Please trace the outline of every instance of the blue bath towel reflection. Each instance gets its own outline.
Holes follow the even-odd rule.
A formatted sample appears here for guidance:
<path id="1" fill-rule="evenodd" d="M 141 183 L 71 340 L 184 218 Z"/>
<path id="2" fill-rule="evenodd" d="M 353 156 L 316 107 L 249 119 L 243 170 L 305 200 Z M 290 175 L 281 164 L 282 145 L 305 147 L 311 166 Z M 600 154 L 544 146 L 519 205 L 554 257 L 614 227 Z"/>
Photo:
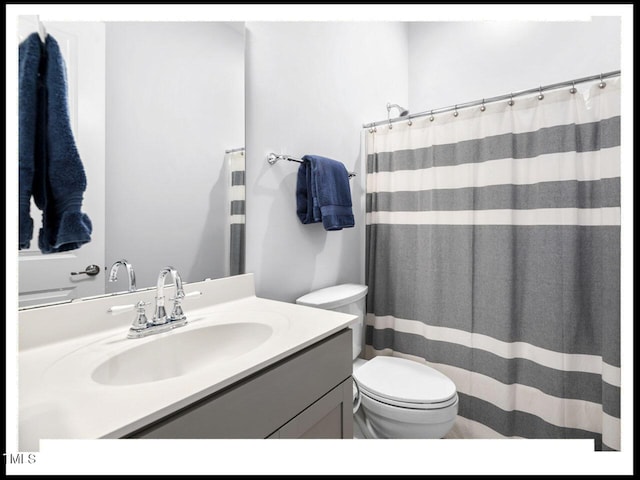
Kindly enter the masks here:
<path id="1" fill-rule="evenodd" d="M 42 253 L 48 254 L 76 249 L 91 240 L 92 225 L 88 216 L 81 211 L 83 195 L 86 188 L 86 177 L 71 128 L 68 110 L 66 68 L 58 43 L 50 34 L 43 44 L 37 33 L 33 33 L 19 45 L 19 249 L 29 248 L 33 233 L 33 221 L 30 214 L 31 196 L 42 213 L 42 227 L 39 233 L 38 245 Z"/>
<path id="2" fill-rule="evenodd" d="M 344 228 L 354 227 L 355 223 L 352 207 L 351 194 L 348 171 L 342 162 L 316 155 L 305 155 L 298 171 L 296 194 L 297 208 L 297 214 L 301 222 L 305 224 L 322 222 L 323 226 L 327 231 L 340 230 Z"/>

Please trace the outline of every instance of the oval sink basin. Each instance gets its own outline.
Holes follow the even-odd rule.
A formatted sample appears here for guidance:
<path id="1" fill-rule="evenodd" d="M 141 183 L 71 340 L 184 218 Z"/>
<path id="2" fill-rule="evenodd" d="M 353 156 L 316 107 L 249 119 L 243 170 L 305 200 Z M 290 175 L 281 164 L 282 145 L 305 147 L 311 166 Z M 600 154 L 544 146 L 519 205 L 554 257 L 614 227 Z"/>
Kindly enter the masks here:
<path id="1" fill-rule="evenodd" d="M 108 359 L 93 370 L 91 377 L 97 383 L 108 385 L 131 385 L 158 381 L 184 375 L 217 361 L 225 361 L 241 356 L 260 346 L 270 338 L 274 330 L 269 324 L 251 322 L 221 324 L 183 331 L 175 330 L 164 336 L 126 350 Z"/>

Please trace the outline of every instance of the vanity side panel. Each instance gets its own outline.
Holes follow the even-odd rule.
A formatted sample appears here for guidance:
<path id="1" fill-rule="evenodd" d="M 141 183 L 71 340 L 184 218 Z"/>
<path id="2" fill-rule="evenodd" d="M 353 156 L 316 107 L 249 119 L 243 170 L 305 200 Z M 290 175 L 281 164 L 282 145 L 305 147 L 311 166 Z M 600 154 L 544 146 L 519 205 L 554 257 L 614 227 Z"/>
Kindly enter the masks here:
<path id="1" fill-rule="evenodd" d="M 132 433 L 128 438 L 200 439 L 267 438 L 297 415 L 351 376 L 352 370 L 351 329 L 345 329 L 322 341 L 303 350 L 239 383 L 194 404 L 147 427 Z"/>

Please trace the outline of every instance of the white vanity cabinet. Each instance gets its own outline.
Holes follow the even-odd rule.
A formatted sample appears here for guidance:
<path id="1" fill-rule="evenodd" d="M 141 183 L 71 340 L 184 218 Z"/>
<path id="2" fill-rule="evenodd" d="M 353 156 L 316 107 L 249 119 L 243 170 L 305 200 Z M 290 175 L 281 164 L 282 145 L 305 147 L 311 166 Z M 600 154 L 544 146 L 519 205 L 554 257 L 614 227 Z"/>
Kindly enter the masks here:
<path id="1" fill-rule="evenodd" d="M 124 437 L 129 438 L 198 439 L 267 438 L 353 438 L 351 329 L 344 329 L 226 388 L 181 409 Z"/>

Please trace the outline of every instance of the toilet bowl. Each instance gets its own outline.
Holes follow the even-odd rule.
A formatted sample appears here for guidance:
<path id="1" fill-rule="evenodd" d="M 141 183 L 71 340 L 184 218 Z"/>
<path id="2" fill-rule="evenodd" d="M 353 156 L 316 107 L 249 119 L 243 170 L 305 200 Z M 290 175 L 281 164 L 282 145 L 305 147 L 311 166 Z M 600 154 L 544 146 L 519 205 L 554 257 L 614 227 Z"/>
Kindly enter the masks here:
<path id="1" fill-rule="evenodd" d="M 386 356 L 378 356 L 368 361 L 359 358 L 364 338 L 364 325 L 366 285 L 346 284 L 317 290 L 295 300 L 298 304 L 358 315 L 360 320 L 353 326 L 354 438 L 403 438 L 420 439 L 441 438 L 447 434 L 454 424 L 458 409 L 458 397 L 455 385 L 448 377 L 427 365 L 402 358 Z"/>
<path id="2" fill-rule="evenodd" d="M 406 359 L 394 357 L 377 356 L 355 370 L 353 376 L 359 390 L 361 406 L 364 415 L 357 419 L 358 423 L 363 420 L 367 429 L 363 429 L 364 438 L 441 438 L 449 432 L 454 423 L 458 408 L 458 398 L 455 386 L 451 380 L 431 367 Z"/>

